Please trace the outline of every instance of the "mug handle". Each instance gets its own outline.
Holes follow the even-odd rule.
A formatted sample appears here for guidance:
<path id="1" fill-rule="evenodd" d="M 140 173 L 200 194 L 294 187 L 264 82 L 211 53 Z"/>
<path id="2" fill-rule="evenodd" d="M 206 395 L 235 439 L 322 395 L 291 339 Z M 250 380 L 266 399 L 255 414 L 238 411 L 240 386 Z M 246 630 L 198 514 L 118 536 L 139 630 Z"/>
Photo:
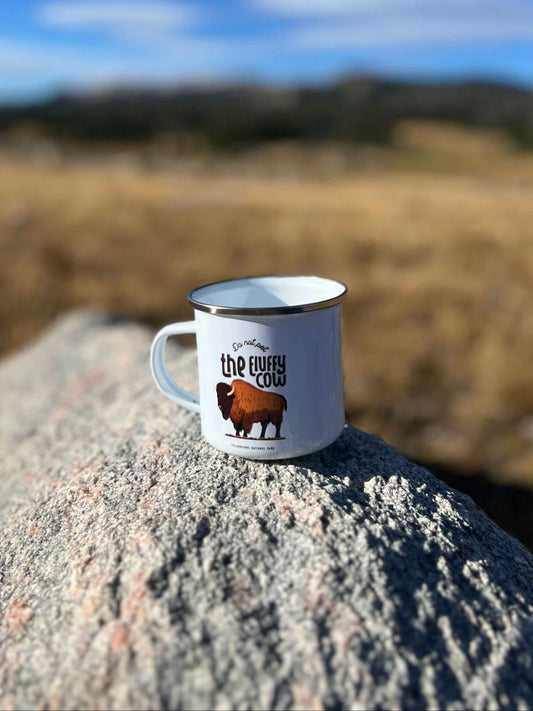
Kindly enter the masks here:
<path id="1" fill-rule="evenodd" d="M 160 391 L 173 401 L 194 412 L 200 413 L 200 403 L 198 397 L 184 390 L 175 383 L 169 373 L 166 367 L 164 357 L 164 351 L 167 339 L 170 335 L 196 334 L 197 330 L 196 321 L 187 321 L 168 325 L 161 329 L 156 335 L 152 343 L 150 357 L 151 372 L 156 384 Z"/>

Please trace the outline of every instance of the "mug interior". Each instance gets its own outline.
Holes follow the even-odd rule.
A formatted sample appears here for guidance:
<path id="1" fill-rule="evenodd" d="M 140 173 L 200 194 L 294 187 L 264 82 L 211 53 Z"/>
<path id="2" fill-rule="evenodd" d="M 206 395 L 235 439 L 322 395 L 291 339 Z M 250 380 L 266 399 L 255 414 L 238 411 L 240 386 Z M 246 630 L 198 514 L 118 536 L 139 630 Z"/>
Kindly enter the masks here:
<path id="1" fill-rule="evenodd" d="M 190 293 L 189 300 L 194 307 L 214 313 L 236 312 L 243 313 L 291 313 L 322 308 L 339 302 L 347 291 L 346 285 L 335 280 L 312 276 L 266 276 L 264 277 L 251 277 L 219 282 L 197 288 Z"/>

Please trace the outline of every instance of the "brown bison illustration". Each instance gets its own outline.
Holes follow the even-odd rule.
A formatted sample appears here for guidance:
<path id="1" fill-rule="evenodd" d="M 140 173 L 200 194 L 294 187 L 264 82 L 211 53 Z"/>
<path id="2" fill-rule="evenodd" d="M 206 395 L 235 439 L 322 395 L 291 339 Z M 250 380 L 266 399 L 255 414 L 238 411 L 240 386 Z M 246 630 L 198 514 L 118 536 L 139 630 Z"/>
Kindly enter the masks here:
<path id="1" fill-rule="evenodd" d="M 261 434 L 260 439 L 264 439 L 268 424 L 272 423 L 276 428 L 276 438 L 280 438 L 280 430 L 283 418 L 283 412 L 288 409 L 285 397 L 277 393 L 264 391 L 242 380 L 233 380 L 231 385 L 221 382 L 216 385 L 218 405 L 224 419 L 231 419 L 237 436 L 243 431 L 243 437 L 248 437 L 253 424 L 257 422 L 261 423 Z"/>

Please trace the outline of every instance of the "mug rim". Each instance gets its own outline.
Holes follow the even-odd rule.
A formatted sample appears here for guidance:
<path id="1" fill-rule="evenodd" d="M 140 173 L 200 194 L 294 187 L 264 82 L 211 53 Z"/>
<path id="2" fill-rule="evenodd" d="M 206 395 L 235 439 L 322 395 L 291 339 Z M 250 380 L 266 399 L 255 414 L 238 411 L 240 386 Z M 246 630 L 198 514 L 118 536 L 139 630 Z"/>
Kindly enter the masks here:
<path id="1" fill-rule="evenodd" d="M 309 312 L 331 307 L 341 303 L 348 290 L 347 284 L 338 280 L 314 275 L 276 275 L 258 275 L 228 279 L 211 282 L 195 288 L 188 295 L 189 302 L 194 309 L 217 315 L 285 315 Z M 321 299 L 293 305 L 256 307 L 224 306 L 213 304 L 209 304 L 198 299 L 197 292 L 203 289 L 220 285 L 262 279 L 290 280 L 295 279 L 315 279 L 337 285 L 342 288 L 340 293 L 328 299 Z"/>

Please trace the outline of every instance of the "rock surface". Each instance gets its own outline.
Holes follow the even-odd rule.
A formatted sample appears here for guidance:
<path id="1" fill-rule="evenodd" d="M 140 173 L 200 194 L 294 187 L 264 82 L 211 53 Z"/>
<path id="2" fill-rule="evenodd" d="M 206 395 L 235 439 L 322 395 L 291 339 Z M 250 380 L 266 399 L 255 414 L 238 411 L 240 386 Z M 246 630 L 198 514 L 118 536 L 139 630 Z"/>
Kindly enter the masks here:
<path id="1" fill-rule="evenodd" d="M 0 545 L 0 707 L 5 708 L 212 708 L 525 709 L 533 707 L 533 558 L 522 545 L 504 533 L 468 498 L 451 489 L 375 437 L 347 427 L 338 441 L 323 452 L 286 463 L 255 463 L 216 452 L 202 441 L 198 417 L 162 398 L 151 381 L 147 360 L 151 334 L 138 326 L 86 311 L 63 318 L 35 345 L 0 365 L 1 536 Z M 175 347 L 168 360 L 187 386 L 194 382 L 195 355 Z"/>

